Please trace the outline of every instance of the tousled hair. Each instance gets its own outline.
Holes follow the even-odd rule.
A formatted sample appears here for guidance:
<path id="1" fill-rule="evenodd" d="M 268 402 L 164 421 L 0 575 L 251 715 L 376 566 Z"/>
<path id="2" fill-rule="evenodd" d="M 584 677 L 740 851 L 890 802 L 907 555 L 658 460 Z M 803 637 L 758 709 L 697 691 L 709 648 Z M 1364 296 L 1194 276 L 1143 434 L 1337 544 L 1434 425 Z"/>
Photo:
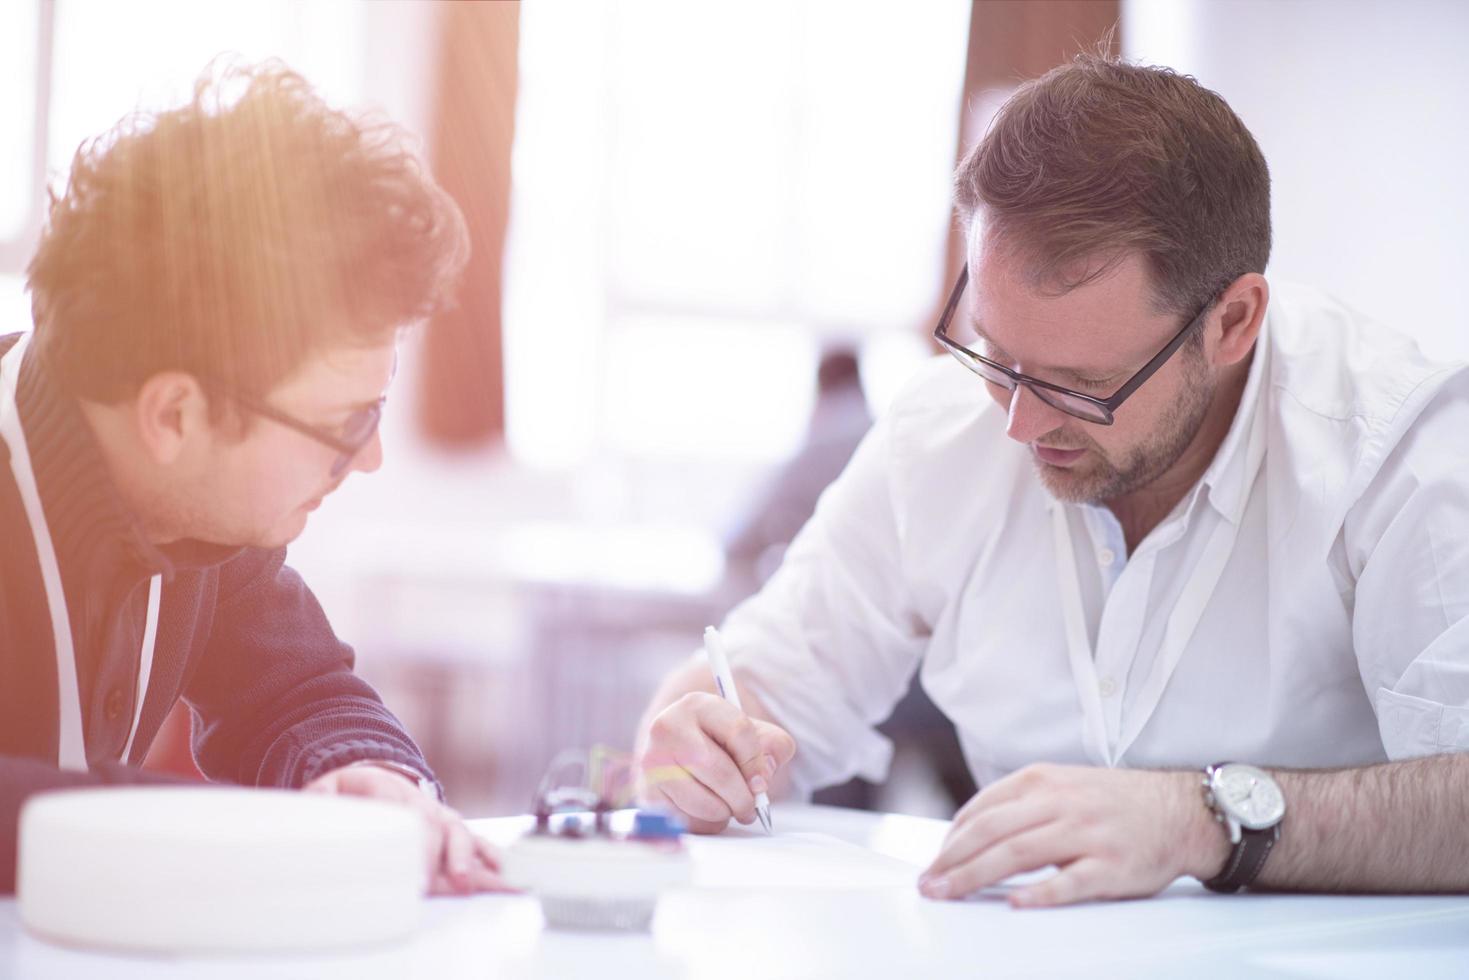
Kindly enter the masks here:
<path id="1" fill-rule="evenodd" d="M 257 65 L 212 65 L 196 83 L 191 103 L 167 111 L 134 114 L 77 150 L 63 194 L 52 193 L 46 227 L 28 270 L 37 352 L 50 373 L 74 396 L 111 403 L 131 397 L 148 377 L 163 370 L 181 370 L 253 395 L 266 392 L 318 348 L 387 342 L 396 330 L 448 308 L 469 250 L 465 223 L 455 202 L 430 178 L 404 130 L 384 120 L 350 115 L 326 106 L 301 75 L 274 60 Z"/>

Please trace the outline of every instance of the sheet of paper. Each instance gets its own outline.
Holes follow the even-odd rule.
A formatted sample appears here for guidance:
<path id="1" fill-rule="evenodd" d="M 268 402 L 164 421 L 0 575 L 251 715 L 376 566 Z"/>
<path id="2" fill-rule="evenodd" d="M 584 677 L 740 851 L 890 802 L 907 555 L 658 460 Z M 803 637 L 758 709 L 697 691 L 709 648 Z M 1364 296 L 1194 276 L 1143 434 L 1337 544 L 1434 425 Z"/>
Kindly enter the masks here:
<path id="1" fill-rule="evenodd" d="M 705 837 L 690 835 L 685 838 L 694 864 L 694 885 L 704 888 L 803 888 L 832 889 L 914 887 L 920 868 L 824 834 L 807 832 L 778 833 L 772 836 L 732 828 L 719 836 Z"/>

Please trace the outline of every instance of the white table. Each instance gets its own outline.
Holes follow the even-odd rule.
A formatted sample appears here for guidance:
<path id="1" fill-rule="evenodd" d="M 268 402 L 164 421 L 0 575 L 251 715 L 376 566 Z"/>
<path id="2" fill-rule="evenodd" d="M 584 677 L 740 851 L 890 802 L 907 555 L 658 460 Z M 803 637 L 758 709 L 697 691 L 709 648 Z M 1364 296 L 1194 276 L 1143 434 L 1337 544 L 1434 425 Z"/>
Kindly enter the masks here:
<path id="1" fill-rule="evenodd" d="M 1014 912 L 996 895 L 961 903 L 929 903 L 910 885 L 895 881 L 852 888 L 797 886 L 786 880 L 773 887 L 695 887 L 672 893 L 661 903 L 651 934 L 581 934 L 546 930 L 535 900 L 520 895 L 433 899 L 414 941 L 346 955 L 168 959 L 107 955 L 51 946 L 22 932 L 13 898 L 0 900 L 0 977 L 28 980 L 290 978 L 535 978 L 686 977 L 713 980 L 772 980 L 789 977 L 1034 976 L 1270 976 L 1326 978 L 1469 977 L 1469 896 L 1431 897 L 1215 896 L 1184 880 L 1153 900 Z M 904 877 L 898 860 L 911 866 L 913 878 L 934 853 L 947 825 L 939 821 L 826 808 L 777 805 L 774 816 L 780 833 L 822 833 L 867 849 L 891 879 Z M 472 822 L 482 834 L 503 841 L 517 835 L 526 821 L 510 818 Z"/>

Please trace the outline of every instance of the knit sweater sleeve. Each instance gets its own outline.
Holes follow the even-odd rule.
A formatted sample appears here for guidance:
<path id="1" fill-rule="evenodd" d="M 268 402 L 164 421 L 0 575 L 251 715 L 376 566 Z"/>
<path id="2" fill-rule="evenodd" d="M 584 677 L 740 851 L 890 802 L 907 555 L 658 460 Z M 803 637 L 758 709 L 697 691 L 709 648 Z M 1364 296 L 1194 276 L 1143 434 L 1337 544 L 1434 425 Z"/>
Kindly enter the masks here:
<path id="1" fill-rule="evenodd" d="M 417 745 L 371 687 L 353 673 L 354 651 L 335 636 L 318 602 L 298 574 L 284 564 L 285 552 L 249 549 L 221 567 L 217 605 L 204 656 L 185 686 L 184 697 L 194 714 L 194 754 L 201 769 L 208 778 L 258 786 L 299 787 L 336 768 L 364 759 L 393 760 L 434 778 Z"/>

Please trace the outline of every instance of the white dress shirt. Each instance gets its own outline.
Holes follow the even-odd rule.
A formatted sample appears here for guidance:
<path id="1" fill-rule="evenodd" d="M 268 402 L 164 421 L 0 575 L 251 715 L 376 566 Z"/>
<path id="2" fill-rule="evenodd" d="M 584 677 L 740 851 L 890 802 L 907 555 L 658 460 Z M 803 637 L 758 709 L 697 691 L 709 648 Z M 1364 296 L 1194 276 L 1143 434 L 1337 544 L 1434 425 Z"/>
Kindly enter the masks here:
<path id="1" fill-rule="evenodd" d="M 1276 284 L 1236 416 L 1210 467 L 1168 516 L 1128 555 L 1120 526 L 1107 508 L 1059 503 L 1042 488 L 1027 448 L 1005 436 L 1005 415 L 973 374 L 945 356 L 925 367 L 874 427 L 762 591 L 733 611 L 722 629 L 737 671 L 798 741 L 793 780 L 803 791 L 857 776 L 884 779 L 892 748 L 876 731 L 919 668 L 925 691 L 955 724 L 974 777 L 982 785 L 1035 761 L 1162 769 L 1234 760 L 1281 767 L 1343 767 L 1469 748 L 1469 370 L 1430 362 L 1408 341 L 1310 289 Z"/>

